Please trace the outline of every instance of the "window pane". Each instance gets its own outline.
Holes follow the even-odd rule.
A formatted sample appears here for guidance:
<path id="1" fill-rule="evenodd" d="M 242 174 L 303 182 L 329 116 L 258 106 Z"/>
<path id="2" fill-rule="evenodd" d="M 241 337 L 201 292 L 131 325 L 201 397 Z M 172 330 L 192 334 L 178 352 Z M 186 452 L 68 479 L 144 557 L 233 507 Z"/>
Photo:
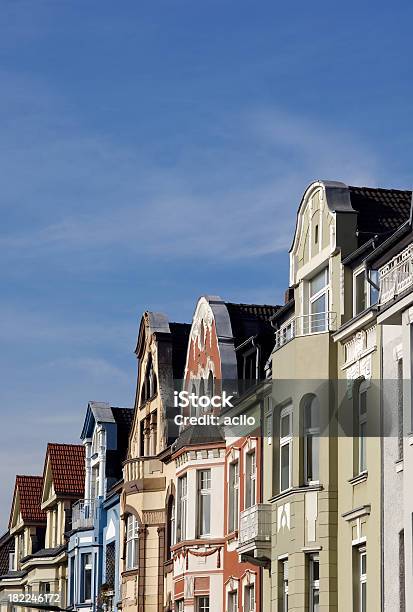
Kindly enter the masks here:
<path id="1" fill-rule="evenodd" d="M 201 535 L 206 535 L 210 533 L 210 520 L 211 500 L 210 495 L 201 495 Z"/>
<path id="2" fill-rule="evenodd" d="M 310 280 L 310 297 L 314 296 L 317 293 L 323 289 L 327 284 L 327 268 L 326 268 Z"/>
<path id="3" fill-rule="evenodd" d="M 366 597 L 367 584 L 366 583 L 362 583 L 361 586 L 361 612 L 367 612 Z"/>
<path id="4" fill-rule="evenodd" d="M 379 292 L 373 285 L 369 284 L 370 290 L 370 305 L 373 305 L 377 303 L 379 298 Z M 373 283 L 377 286 L 379 286 L 379 275 L 378 270 L 371 270 L 370 273 L 370 278 Z"/>
<path id="5" fill-rule="evenodd" d="M 285 437 L 290 436 L 290 414 L 287 414 L 281 418 L 281 428 L 280 426 L 281 432 L 281 438 Z"/>
<path id="6" fill-rule="evenodd" d="M 367 305 L 366 284 L 365 273 L 364 271 L 357 275 L 354 280 L 355 300 L 355 314 L 359 314 L 361 312 L 366 309 Z"/>
<path id="7" fill-rule="evenodd" d="M 290 448 L 289 444 L 285 444 L 285 445 L 281 447 L 281 479 L 280 485 L 282 491 L 290 487 L 290 470 L 289 466 L 290 458 Z"/>
<path id="8" fill-rule="evenodd" d="M 307 472 L 306 476 L 308 481 L 319 481 L 319 439 L 318 435 L 306 435 L 306 462 Z"/>

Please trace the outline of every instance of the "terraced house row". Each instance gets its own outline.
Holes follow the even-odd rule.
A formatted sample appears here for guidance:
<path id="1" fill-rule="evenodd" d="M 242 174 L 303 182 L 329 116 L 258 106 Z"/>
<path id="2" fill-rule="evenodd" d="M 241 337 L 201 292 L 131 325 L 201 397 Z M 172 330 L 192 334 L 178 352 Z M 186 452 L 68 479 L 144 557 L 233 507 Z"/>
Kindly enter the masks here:
<path id="1" fill-rule="evenodd" d="M 349 186 L 339 182 L 313 181 L 300 201 L 290 253 L 290 275 L 283 305 L 234 304 L 209 294 L 198 299 L 191 324 L 170 322 L 165 314 L 146 311 L 140 322 L 136 351 L 138 370 L 134 408 L 118 408 L 103 402 L 88 402 L 79 445 L 48 444 L 42 476 L 17 476 L 8 531 L 0 540 L 0 609 L 12 612 L 31 605 L 20 600 L 34 594 L 59 594 L 59 607 L 75 611 L 174 612 L 401 611 L 413 609 L 413 495 L 411 486 L 413 465 L 413 410 L 411 389 L 413 301 L 413 255 L 412 192 Z M 179 408 L 176 392 L 185 390 L 195 398 L 231 396 L 231 402 L 203 409 L 195 399 Z"/>

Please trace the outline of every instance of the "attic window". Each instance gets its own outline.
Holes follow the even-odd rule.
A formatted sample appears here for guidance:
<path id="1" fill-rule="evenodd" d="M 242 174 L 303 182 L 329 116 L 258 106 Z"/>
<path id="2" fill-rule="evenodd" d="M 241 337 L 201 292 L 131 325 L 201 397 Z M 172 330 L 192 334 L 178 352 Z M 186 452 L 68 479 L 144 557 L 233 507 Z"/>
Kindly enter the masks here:
<path id="1" fill-rule="evenodd" d="M 319 236 L 319 228 L 318 224 L 315 225 L 315 229 L 314 238 L 315 244 L 318 244 Z"/>
<path id="2" fill-rule="evenodd" d="M 149 353 L 148 361 L 145 372 L 145 376 L 143 381 L 141 397 L 141 404 L 147 401 L 155 395 L 157 391 L 157 380 L 153 365 L 152 355 Z"/>

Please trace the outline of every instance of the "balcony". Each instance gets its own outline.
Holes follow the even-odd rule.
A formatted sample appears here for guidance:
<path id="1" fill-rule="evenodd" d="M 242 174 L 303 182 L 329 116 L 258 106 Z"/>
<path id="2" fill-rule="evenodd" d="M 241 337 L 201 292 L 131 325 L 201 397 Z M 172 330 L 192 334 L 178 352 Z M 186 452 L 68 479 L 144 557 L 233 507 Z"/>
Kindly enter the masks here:
<path id="1" fill-rule="evenodd" d="M 413 245 L 410 245 L 386 264 L 386 265 L 379 269 L 380 296 L 379 300 L 380 306 L 396 297 L 409 287 L 413 285 Z"/>
<path id="2" fill-rule="evenodd" d="M 275 350 L 279 349 L 285 344 L 294 338 L 299 336 L 303 336 L 331 331 L 335 331 L 337 328 L 337 313 L 330 311 L 329 312 L 313 313 L 296 317 L 286 322 L 280 329 L 275 332 Z"/>
<path id="3" fill-rule="evenodd" d="M 98 500 L 94 499 L 92 500 L 80 500 L 73 505 L 72 510 L 72 528 L 73 530 L 85 528 L 93 528 L 96 522 L 98 515 Z"/>
<path id="4" fill-rule="evenodd" d="M 264 566 L 268 565 L 271 559 L 271 504 L 257 504 L 241 512 L 240 517 L 240 522 L 238 548 L 237 550 L 241 561 L 248 561 L 255 564 Z"/>
<path id="5" fill-rule="evenodd" d="M 163 472 L 163 463 L 158 459 L 151 457 L 140 457 L 126 460 L 123 469 L 123 475 L 125 483 L 133 481 L 141 481 L 147 478 L 155 478 L 161 476 Z"/>

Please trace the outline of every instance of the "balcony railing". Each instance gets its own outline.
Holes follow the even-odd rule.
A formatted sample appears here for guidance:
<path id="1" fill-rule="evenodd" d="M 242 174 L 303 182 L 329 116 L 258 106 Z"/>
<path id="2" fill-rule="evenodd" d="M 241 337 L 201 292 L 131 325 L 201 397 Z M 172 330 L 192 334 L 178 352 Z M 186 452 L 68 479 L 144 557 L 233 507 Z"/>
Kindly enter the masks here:
<path id="1" fill-rule="evenodd" d="M 251 560 L 255 559 L 260 564 L 269 560 L 271 556 L 271 512 L 272 508 L 271 504 L 257 504 L 241 512 L 240 521 L 238 547 L 238 552 L 241 557 L 246 556 Z"/>
<path id="2" fill-rule="evenodd" d="M 335 312 L 329 311 L 330 312 L 313 313 L 296 317 L 286 322 L 280 329 L 275 332 L 275 349 L 279 348 L 295 337 L 308 335 L 330 331 L 335 331 L 337 328 L 337 316 Z"/>
<path id="3" fill-rule="evenodd" d="M 92 500 L 88 500 L 82 499 L 75 503 L 72 508 L 72 529 L 87 528 L 92 528 L 95 524 L 97 518 L 98 506 L 98 500 L 94 499 Z"/>
<path id="4" fill-rule="evenodd" d="M 406 289 L 413 284 L 413 245 L 410 245 L 379 270 L 380 296 L 379 303 L 383 304 L 396 297 Z"/>
<path id="5" fill-rule="evenodd" d="M 123 469 L 124 482 L 138 481 L 143 479 L 146 477 L 160 476 L 158 474 L 163 472 L 163 463 L 157 459 L 149 457 L 141 457 L 137 458 L 129 459 L 125 461 Z"/>

